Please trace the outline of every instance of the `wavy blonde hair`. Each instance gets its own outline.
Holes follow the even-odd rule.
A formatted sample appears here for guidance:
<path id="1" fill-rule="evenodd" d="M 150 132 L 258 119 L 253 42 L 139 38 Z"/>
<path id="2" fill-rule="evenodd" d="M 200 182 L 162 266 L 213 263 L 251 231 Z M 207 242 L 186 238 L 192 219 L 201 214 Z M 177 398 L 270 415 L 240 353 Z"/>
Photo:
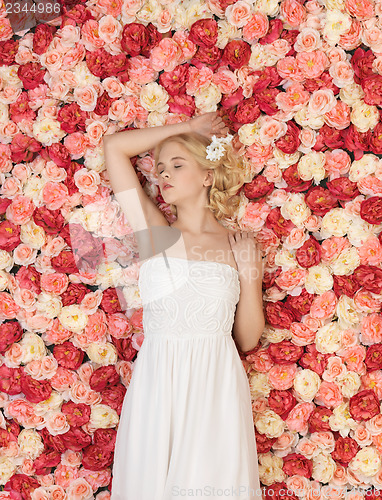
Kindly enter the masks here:
<path id="1" fill-rule="evenodd" d="M 210 160 L 206 159 L 206 147 L 211 143 L 210 139 L 196 132 L 190 132 L 173 135 L 161 141 L 155 146 L 154 153 L 155 166 L 157 166 L 160 152 L 165 143 L 171 142 L 175 142 L 181 145 L 192 155 L 203 170 L 213 170 L 213 180 L 212 185 L 208 187 L 208 201 L 206 208 L 210 209 L 217 220 L 221 220 L 225 218 L 233 218 L 239 204 L 240 196 L 236 194 L 245 182 L 245 173 L 241 156 L 236 153 L 231 144 L 224 145 L 225 153 L 219 160 Z M 172 212 L 177 215 L 176 205 L 170 204 Z"/>

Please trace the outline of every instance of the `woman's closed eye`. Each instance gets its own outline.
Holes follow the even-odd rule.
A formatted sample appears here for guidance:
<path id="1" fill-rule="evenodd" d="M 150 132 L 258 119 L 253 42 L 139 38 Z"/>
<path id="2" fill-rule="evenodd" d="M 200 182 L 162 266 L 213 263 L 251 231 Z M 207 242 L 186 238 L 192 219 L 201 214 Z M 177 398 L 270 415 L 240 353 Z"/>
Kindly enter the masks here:
<path id="1" fill-rule="evenodd" d="M 174 166 L 174 168 L 179 168 L 182 166 Z M 163 169 L 160 173 L 159 171 L 160 176 L 163 172 Z"/>

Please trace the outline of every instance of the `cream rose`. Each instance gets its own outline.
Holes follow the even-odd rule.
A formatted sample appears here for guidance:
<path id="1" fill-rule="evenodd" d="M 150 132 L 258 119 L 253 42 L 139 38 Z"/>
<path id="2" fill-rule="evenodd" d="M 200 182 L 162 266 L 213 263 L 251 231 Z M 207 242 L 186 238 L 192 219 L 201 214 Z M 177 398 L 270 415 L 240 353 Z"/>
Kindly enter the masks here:
<path id="1" fill-rule="evenodd" d="M 293 384 L 294 389 L 299 397 L 303 402 L 309 402 L 313 400 L 316 394 L 319 389 L 321 382 L 320 376 L 315 372 L 309 369 L 304 369 L 299 371 L 298 371 L 294 379 Z"/>
<path id="2" fill-rule="evenodd" d="M 1 456 L 0 459 L 0 484 L 4 486 L 13 475 L 16 471 L 16 463 L 12 460 L 8 458 L 5 456 Z"/>
<path id="3" fill-rule="evenodd" d="M 282 435 L 285 429 L 286 425 L 282 418 L 276 413 L 272 410 L 268 409 L 263 412 L 259 414 L 255 420 L 255 425 L 257 429 L 261 434 L 265 434 L 270 439 L 278 437 Z"/>
<path id="4" fill-rule="evenodd" d="M 307 181 L 313 179 L 316 185 L 320 183 L 326 176 L 326 171 L 324 166 L 326 162 L 326 158 L 324 153 L 312 151 L 305 155 L 301 157 L 298 163 L 297 168 L 299 175 L 303 181 Z"/>
<path id="5" fill-rule="evenodd" d="M 222 94 L 218 86 L 211 82 L 209 86 L 201 88 L 197 90 L 194 96 L 195 102 L 196 107 L 203 111 L 204 113 L 208 112 L 217 111 L 217 105 L 221 100 Z"/>
<path id="6" fill-rule="evenodd" d="M 313 479 L 319 482 L 324 483 L 328 483 L 333 477 L 335 471 L 337 467 L 336 462 L 334 461 L 329 453 L 325 453 L 320 451 L 317 455 L 312 458 L 313 464 L 313 468 L 312 475 Z"/>
<path id="7" fill-rule="evenodd" d="M 45 232 L 43 228 L 39 226 L 31 219 L 27 223 L 21 225 L 20 234 L 20 240 L 24 243 L 35 249 L 40 249 L 46 242 L 46 237 Z"/>
<path id="8" fill-rule="evenodd" d="M 28 179 L 25 184 L 23 188 L 23 194 L 29 197 L 33 201 L 36 206 L 40 206 L 43 202 L 43 189 L 47 181 L 48 180 L 40 178 L 36 175 L 32 174 Z"/>
<path id="9" fill-rule="evenodd" d="M 341 100 L 350 106 L 352 106 L 357 102 L 363 99 L 364 95 L 365 95 L 361 85 L 354 83 L 351 84 L 346 86 L 340 89 L 339 96 Z"/>
<path id="10" fill-rule="evenodd" d="M 369 477 L 373 476 L 377 473 L 381 466 L 381 458 L 376 448 L 372 446 L 365 446 L 359 450 L 353 459 L 349 463 L 349 469 L 355 472 L 359 472 L 364 475 Z"/>
<path id="11" fill-rule="evenodd" d="M 47 350 L 44 342 L 42 338 L 38 335 L 34 333 L 30 332 L 25 332 L 19 344 L 21 348 L 22 352 L 21 362 L 25 364 L 33 360 L 42 360 L 47 354 Z"/>
<path id="12" fill-rule="evenodd" d="M 100 365 L 105 365 L 116 364 L 118 356 L 116 349 L 113 344 L 106 342 L 93 342 L 87 347 L 86 352 L 87 354 L 92 361 Z"/>
<path id="13" fill-rule="evenodd" d="M 304 200 L 304 196 L 299 193 L 290 193 L 286 202 L 282 206 L 280 210 L 283 217 L 292 221 L 297 227 L 302 228 L 304 227 L 304 222 L 311 214 L 311 210 L 306 204 Z"/>
<path id="14" fill-rule="evenodd" d="M 32 129 L 34 138 L 38 141 L 42 143 L 43 146 L 50 146 L 53 144 L 59 142 L 68 134 L 61 129 L 61 125 L 59 121 L 55 119 L 46 117 L 47 118 L 38 119 L 33 121 L 33 125 Z"/>
<path id="15" fill-rule="evenodd" d="M 361 381 L 360 377 L 355 371 L 349 371 L 340 375 L 336 379 L 336 383 L 340 388 L 342 393 L 345 398 L 350 398 L 356 394 L 359 390 L 361 386 Z"/>
<path id="16" fill-rule="evenodd" d="M 336 312 L 338 319 L 339 325 L 341 329 L 353 328 L 357 326 L 361 318 L 359 315 L 353 299 L 344 294 L 342 294 L 339 299 L 336 308 Z"/>
<path id="17" fill-rule="evenodd" d="M 270 393 L 271 388 L 268 382 L 268 377 L 266 373 L 262 373 L 254 371 L 250 375 L 249 380 L 249 384 L 252 398 L 256 399 L 260 397 L 268 397 Z"/>
<path id="18" fill-rule="evenodd" d="M 155 82 L 150 82 L 142 87 L 140 98 L 140 102 L 143 107 L 148 111 L 157 111 L 161 113 L 165 113 L 168 111 L 168 107 L 167 103 L 169 96 L 162 86 Z"/>
<path id="19" fill-rule="evenodd" d="M 344 402 L 338 406 L 333 409 L 333 414 L 329 418 L 329 422 L 330 428 L 334 431 L 339 431 L 340 435 L 344 437 L 348 436 L 350 430 L 354 430 L 360 425 L 351 416 L 349 410 L 349 406 L 348 402 Z"/>
<path id="20" fill-rule="evenodd" d="M 14 264 L 14 260 L 11 252 L 7 252 L 6 250 L 0 249 L 0 269 L 3 270 L 10 271 L 12 268 Z"/>
<path id="21" fill-rule="evenodd" d="M 84 313 L 80 306 L 76 304 L 71 305 L 62 307 L 62 309 L 58 316 L 60 323 L 67 329 L 76 333 L 80 333 L 86 326 L 88 321 L 88 315 Z"/>
<path id="22" fill-rule="evenodd" d="M 351 218 L 344 209 L 337 207 L 332 209 L 324 215 L 321 222 L 321 226 L 320 231 L 322 238 L 326 239 L 332 236 L 336 236 L 338 237 L 345 236 L 349 229 L 351 224 Z"/>
<path id="23" fill-rule="evenodd" d="M 41 454 L 44 449 L 44 444 L 40 435 L 35 429 L 23 429 L 19 434 L 17 438 L 19 449 L 20 454 L 26 456 L 32 460 L 36 458 Z"/>
<path id="24" fill-rule="evenodd" d="M 348 175 L 349 175 L 349 180 L 353 182 L 357 182 L 367 176 L 375 173 L 379 165 L 379 159 L 376 155 L 372 154 L 364 154 L 360 160 L 353 161 L 350 167 Z"/>
<path id="25" fill-rule="evenodd" d="M 96 428 L 111 428 L 116 426 L 119 421 L 118 413 L 107 405 L 103 404 L 96 404 L 91 407 L 90 423 L 92 427 Z"/>
<path id="26" fill-rule="evenodd" d="M 329 266 L 334 275 L 348 275 L 352 274 L 355 269 L 360 265 L 360 259 L 359 254 L 356 248 L 353 246 L 344 250 L 335 258 L 330 262 Z"/>
<path id="27" fill-rule="evenodd" d="M 308 269 L 308 273 L 305 279 L 305 286 L 306 290 L 310 293 L 315 293 L 320 295 L 326 291 L 331 290 L 333 286 L 333 278 L 331 273 L 329 267 L 323 264 L 318 264 L 317 266 L 313 266 Z"/>
<path id="28" fill-rule="evenodd" d="M 363 101 L 358 101 L 353 104 L 352 110 L 350 116 L 351 121 L 360 132 L 366 132 L 371 129 L 375 127 L 379 121 L 379 114 L 377 106 L 368 105 Z"/>
<path id="29" fill-rule="evenodd" d="M 337 322 L 334 321 L 321 327 L 317 330 L 316 337 L 315 341 L 317 350 L 323 354 L 330 353 L 334 353 L 341 348 L 341 330 Z"/>
<path id="30" fill-rule="evenodd" d="M 283 466 L 284 462 L 282 458 L 272 453 L 268 452 L 269 453 L 259 454 L 259 477 L 262 484 L 269 486 L 278 482 L 284 481 L 287 477 L 283 470 Z"/>

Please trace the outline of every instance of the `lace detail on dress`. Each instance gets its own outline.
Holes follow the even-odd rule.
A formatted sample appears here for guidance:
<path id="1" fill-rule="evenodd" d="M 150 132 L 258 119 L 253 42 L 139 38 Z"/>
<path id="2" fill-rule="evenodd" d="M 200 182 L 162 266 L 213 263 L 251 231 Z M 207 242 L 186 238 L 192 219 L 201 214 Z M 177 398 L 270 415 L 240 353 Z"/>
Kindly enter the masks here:
<path id="1" fill-rule="evenodd" d="M 141 265 L 138 283 L 143 307 L 143 325 L 145 338 L 159 338 L 170 335 L 185 338 L 189 338 L 197 336 L 219 336 L 231 335 L 235 311 L 240 295 L 240 282 L 237 270 L 228 264 L 216 262 L 191 260 L 173 257 L 153 257 Z"/>

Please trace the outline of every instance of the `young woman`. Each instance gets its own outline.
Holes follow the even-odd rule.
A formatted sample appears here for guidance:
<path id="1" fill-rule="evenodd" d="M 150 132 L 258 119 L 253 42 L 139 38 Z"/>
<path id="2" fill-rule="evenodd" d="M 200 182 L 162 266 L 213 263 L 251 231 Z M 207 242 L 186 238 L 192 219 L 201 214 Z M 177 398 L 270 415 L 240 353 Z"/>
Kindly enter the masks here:
<path id="1" fill-rule="evenodd" d="M 179 124 L 126 131 L 104 137 L 105 162 L 112 188 L 132 228 L 136 233 L 141 261 L 139 286 L 143 307 L 144 340 L 137 357 L 120 416 L 115 449 L 110 500 L 169 500 L 175 498 L 236 498 L 242 500 L 261 500 L 257 453 L 248 380 L 236 347 L 245 353 L 257 345 L 265 324 L 262 303 L 262 275 L 261 256 L 253 237 L 247 233 L 227 230 L 219 221 L 232 216 L 237 205 L 236 193 L 243 184 L 243 168 L 230 144 L 225 145 L 220 158 L 206 155 L 212 136 L 224 137 L 228 130 L 218 113 L 213 111 Z M 159 187 L 164 200 L 171 205 L 177 218 L 172 226 L 143 190 L 129 158 L 153 148 Z"/>

